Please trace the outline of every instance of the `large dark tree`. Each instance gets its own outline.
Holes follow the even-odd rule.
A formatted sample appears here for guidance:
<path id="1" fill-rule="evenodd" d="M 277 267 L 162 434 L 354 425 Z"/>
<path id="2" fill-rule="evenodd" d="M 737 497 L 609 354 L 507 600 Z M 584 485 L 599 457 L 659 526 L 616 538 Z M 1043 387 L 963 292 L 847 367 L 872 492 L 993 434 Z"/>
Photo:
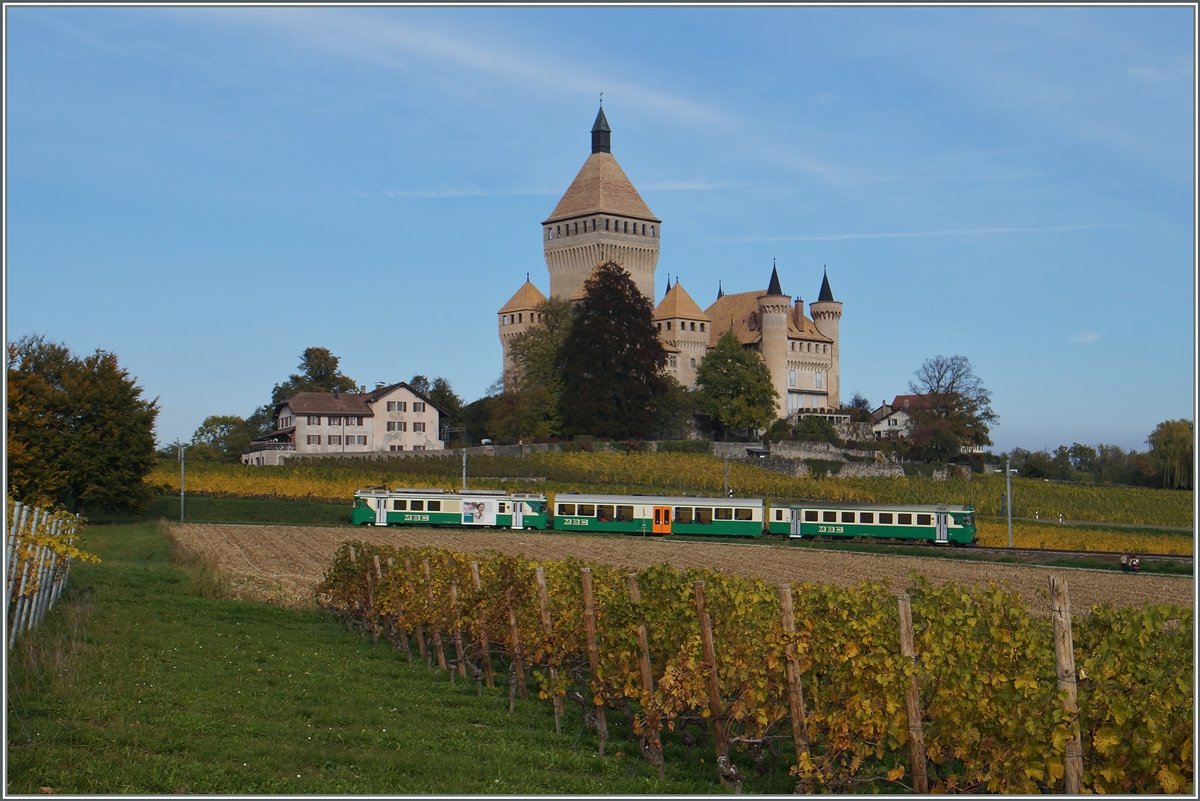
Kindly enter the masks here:
<path id="1" fill-rule="evenodd" d="M 697 368 L 697 383 L 696 402 L 698 409 L 708 417 L 713 428 L 725 436 L 730 429 L 752 431 L 768 427 L 775 418 L 778 394 L 773 385 L 769 368 L 758 353 L 744 348 L 731 328 L 720 337 L 716 346 L 709 350 Z"/>
<path id="2" fill-rule="evenodd" d="M 965 356 L 958 355 L 948 358 L 940 355 L 925 361 L 917 371 L 909 385 L 910 391 L 921 396 L 923 402 L 908 409 L 914 420 L 914 438 L 922 426 L 930 426 L 935 421 L 944 421 L 947 425 L 937 425 L 937 431 L 926 432 L 929 440 L 944 441 L 947 431 L 959 445 L 990 445 L 990 427 L 998 418 L 991 406 L 991 394 L 975 374 L 972 366 Z"/>
<path id="3" fill-rule="evenodd" d="M 655 330 L 652 305 L 638 290 L 627 272 L 610 261 L 598 267 L 584 284 L 584 296 L 575 308 L 571 328 L 564 344 L 561 407 L 564 433 L 592 435 L 617 439 L 644 438 L 651 434 L 659 414 L 659 403 L 670 392 L 663 371 L 667 357 Z"/>
<path id="4" fill-rule="evenodd" d="M 81 359 L 73 356 L 64 345 L 46 342 L 43 336 L 28 336 L 8 345 L 7 388 L 8 483 L 11 494 L 25 502 L 58 504 L 78 513 L 93 508 L 141 512 L 150 498 L 144 480 L 155 462 L 154 425 L 158 411 L 157 402 L 142 399 L 142 390 L 119 364 L 116 355 L 101 350 Z"/>

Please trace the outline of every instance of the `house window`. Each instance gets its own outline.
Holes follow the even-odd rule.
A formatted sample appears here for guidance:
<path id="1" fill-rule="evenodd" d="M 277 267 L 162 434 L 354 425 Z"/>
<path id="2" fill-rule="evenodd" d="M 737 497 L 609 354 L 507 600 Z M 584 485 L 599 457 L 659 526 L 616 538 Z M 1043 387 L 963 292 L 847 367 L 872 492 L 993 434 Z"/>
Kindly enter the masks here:
<path id="1" fill-rule="evenodd" d="M 321 435 L 307 435 L 307 445 L 321 445 Z"/>
<path id="2" fill-rule="evenodd" d="M 789 386 L 796 386 L 797 378 L 795 370 L 789 370 Z"/>
<path id="3" fill-rule="evenodd" d="M 403 412 L 407 411 L 407 402 L 389 402 L 388 407 L 388 411 L 392 411 Z"/>
<path id="4" fill-rule="evenodd" d="M 423 402 L 413 402 L 413 412 L 417 413 L 426 412 L 426 404 Z"/>
<path id="5" fill-rule="evenodd" d="M 342 444 L 340 435 L 330 435 L 328 438 L 328 445 L 340 445 Z"/>
<path id="6" fill-rule="evenodd" d="M 367 439 L 365 435 L 347 435 L 346 440 L 346 445 L 358 445 L 365 446 L 367 443 Z"/>
<path id="7" fill-rule="evenodd" d="M 290 416 L 284 416 L 279 418 L 279 428 L 286 428 L 291 426 L 293 421 L 293 417 L 289 415 Z"/>
<path id="8" fill-rule="evenodd" d="M 888 425 L 891 426 L 895 426 L 899 423 L 898 422 L 895 418 L 889 418 L 888 421 Z"/>
<path id="9" fill-rule="evenodd" d="M 421 445 L 419 446 L 414 446 L 413 449 L 415 451 L 424 451 L 426 450 L 426 446 Z"/>
<path id="10" fill-rule="evenodd" d="M 820 371 L 815 374 L 815 388 L 822 388 L 823 384 L 823 375 Z"/>
<path id="11" fill-rule="evenodd" d="M 387 422 L 387 431 L 395 431 L 402 432 L 407 431 L 407 422 Z"/>
<path id="12" fill-rule="evenodd" d="M 320 415 L 308 415 L 307 418 L 307 424 L 311 426 L 319 426 L 321 419 Z"/>
<path id="13" fill-rule="evenodd" d="M 668 359 L 669 367 L 673 369 L 677 367 L 677 357 L 674 355 L 668 355 Z"/>
<path id="14" fill-rule="evenodd" d="M 405 446 L 401 445 L 391 445 L 389 448 L 390 451 L 403 451 Z"/>
<path id="15" fill-rule="evenodd" d="M 344 424 L 347 426 L 362 426 L 363 424 L 361 416 L 344 416 Z"/>
<path id="16" fill-rule="evenodd" d="M 425 432 L 426 428 L 426 424 L 423 422 L 413 422 L 413 432 L 420 433 Z"/>
<path id="17" fill-rule="evenodd" d="M 328 425 L 333 426 L 341 425 L 341 416 L 330 416 L 328 419 Z"/>

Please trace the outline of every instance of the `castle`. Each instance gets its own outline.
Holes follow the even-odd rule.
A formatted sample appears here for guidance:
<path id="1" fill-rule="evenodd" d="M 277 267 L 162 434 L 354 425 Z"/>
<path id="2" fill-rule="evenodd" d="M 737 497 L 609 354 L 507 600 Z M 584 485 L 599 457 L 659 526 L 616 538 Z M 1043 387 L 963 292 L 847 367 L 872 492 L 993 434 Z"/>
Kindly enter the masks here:
<path id="1" fill-rule="evenodd" d="M 809 304 L 811 317 L 805 317 L 803 300 L 784 294 L 774 265 L 766 290 L 727 294 L 719 290 L 715 302 L 703 311 L 676 279 L 653 311 L 658 335 L 668 355 L 667 371 L 688 389 L 696 387 L 696 369 L 703 357 L 731 327 L 743 347 L 757 351 L 768 365 L 778 397 L 778 417 L 794 417 L 800 414 L 830 414 L 839 408 L 839 324 L 843 305 L 835 300 L 825 273 L 816 302 Z M 654 216 L 611 153 L 611 131 L 601 106 L 591 132 L 592 152 L 542 227 L 544 254 L 549 273 L 551 298 L 582 299 L 584 283 L 596 267 L 611 260 L 626 270 L 641 293 L 653 303 L 663 221 Z M 509 347 L 513 337 L 540 324 L 538 308 L 547 298 L 528 279 L 498 312 L 499 334 L 504 353 L 504 373 L 513 368 Z"/>

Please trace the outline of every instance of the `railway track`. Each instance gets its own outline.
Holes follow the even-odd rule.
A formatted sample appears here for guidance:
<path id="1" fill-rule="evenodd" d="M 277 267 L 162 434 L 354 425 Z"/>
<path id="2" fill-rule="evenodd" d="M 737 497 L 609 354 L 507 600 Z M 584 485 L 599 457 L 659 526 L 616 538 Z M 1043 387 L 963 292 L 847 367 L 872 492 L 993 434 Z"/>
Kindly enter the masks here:
<path id="1" fill-rule="evenodd" d="M 1088 551 L 1079 551 L 1044 549 L 1001 548 L 996 547 L 976 546 L 971 548 L 972 551 L 989 553 L 999 555 L 1026 556 L 1048 556 L 1069 558 L 1076 557 L 1110 557 L 1115 560 L 1120 558 L 1120 553 Z M 1163 554 L 1147 554 L 1137 553 L 1139 559 L 1147 561 L 1174 562 L 1186 564 L 1193 564 L 1194 556 Z"/>

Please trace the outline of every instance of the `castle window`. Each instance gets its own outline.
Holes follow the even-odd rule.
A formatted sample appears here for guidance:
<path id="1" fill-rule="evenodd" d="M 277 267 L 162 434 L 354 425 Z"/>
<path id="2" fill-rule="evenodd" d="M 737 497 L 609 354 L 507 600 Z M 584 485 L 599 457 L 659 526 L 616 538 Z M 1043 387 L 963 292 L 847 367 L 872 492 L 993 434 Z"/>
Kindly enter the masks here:
<path id="1" fill-rule="evenodd" d="M 579 223 L 575 221 L 574 228 L 575 228 L 574 233 L 577 234 L 579 233 Z"/>
<path id="2" fill-rule="evenodd" d="M 823 374 L 820 372 L 815 372 L 815 388 L 822 388 L 823 384 Z"/>
<path id="3" fill-rule="evenodd" d="M 656 324 L 656 326 L 657 330 L 661 332 L 662 330 L 662 323 L 660 322 Z"/>
<path id="4" fill-rule="evenodd" d="M 696 328 L 696 323 L 691 321 L 690 326 L 690 330 L 695 332 Z"/>
<path id="5" fill-rule="evenodd" d="M 705 331 L 705 323 L 701 322 L 700 325 L 700 331 L 703 332 Z"/>
<path id="6" fill-rule="evenodd" d="M 672 327 L 672 324 L 669 320 L 666 324 L 666 331 L 670 331 Z"/>
<path id="7" fill-rule="evenodd" d="M 650 226 L 650 235 L 653 239 L 656 235 L 655 226 L 651 225 L 653 226 Z"/>
<path id="8" fill-rule="evenodd" d="M 517 321 L 518 323 L 523 322 L 523 315 L 522 313 L 518 313 L 517 317 Z"/>
<path id="9" fill-rule="evenodd" d="M 797 380 L 797 375 L 795 370 L 789 370 L 789 386 L 796 386 Z"/>
<path id="10" fill-rule="evenodd" d="M 674 355 L 669 355 L 668 357 L 669 367 L 673 369 L 677 368 L 677 357 Z"/>
<path id="11" fill-rule="evenodd" d="M 610 230 L 610 221 L 607 217 L 605 220 L 605 230 L 608 231 Z"/>
<path id="12" fill-rule="evenodd" d="M 693 369 L 697 368 L 696 367 L 696 360 L 694 357 L 690 359 L 690 367 Z"/>
<path id="13" fill-rule="evenodd" d="M 757 313 L 752 311 L 748 319 L 748 327 L 751 331 L 756 330 L 758 321 Z"/>
<path id="14" fill-rule="evenodd" d="M 628 221 L 624 221 L 623 227 L 623 231 L 624 233 L 628 233 Z"/>

